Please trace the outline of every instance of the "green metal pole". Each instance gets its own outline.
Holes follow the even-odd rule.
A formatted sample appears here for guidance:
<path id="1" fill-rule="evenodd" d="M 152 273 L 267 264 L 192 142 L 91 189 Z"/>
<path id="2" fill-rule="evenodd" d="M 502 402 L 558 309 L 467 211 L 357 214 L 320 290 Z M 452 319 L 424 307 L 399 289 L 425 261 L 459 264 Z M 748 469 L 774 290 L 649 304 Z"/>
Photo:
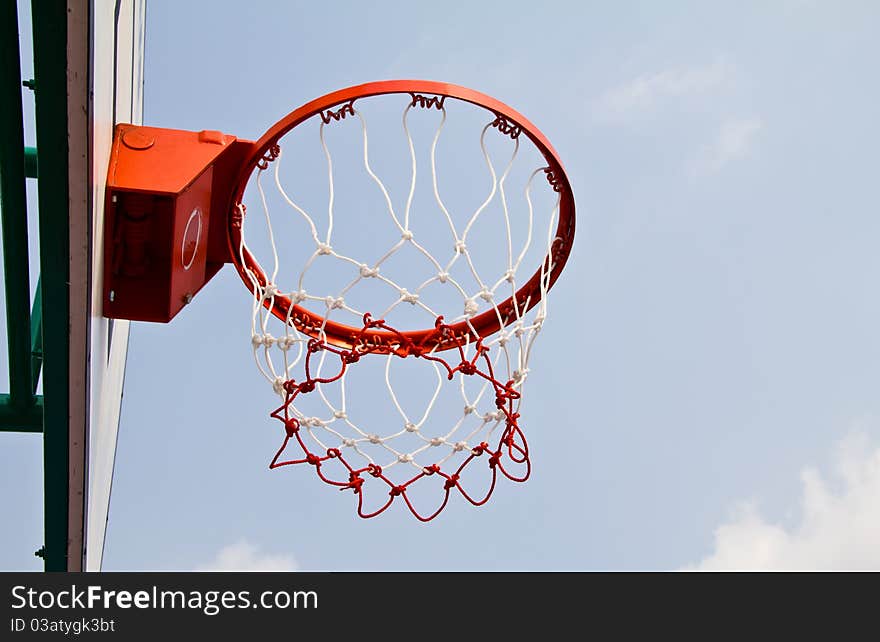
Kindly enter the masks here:
<path id="1" fill-rule="evenodd" d="M 38 181 L 41 290 L 43 308 L 52 312 L 43 317 L 44 478 L 45 570 L 50 571 L 66 571 L 68 566 L 67 551 L 69 507 L 69 311 L 69 220 L 67 76 L 67 47 L 68 41 L 67 2 L 58 0 L 35 0 L 31 3 L 34 53 L 37 147 L 40 151 L 40 177 Z"/>
<path id="2" fill-rule="evenodd" d="M 42 314 L 41 278 L 38 278 L 37 284 L 35 290 L 33 304 L 31 312 L 31 360 L 32 390 L 35 395 L 39 384 L 43 358 Z"/>
<path id="3" fill-rule="evenodd" d="M 26 194 L 25 190 L 23 113 L 21 95 L 21 72 L 16 2 L 0 2 L 0 22 L 3 26 L 3 36 L 0 40 L 0 58 L 4 61 L 0 68 L 0 208 L 2 212 L 2 240 L 3 244 L 9 374 L 10 404 L 23 408 L 33 406 L 34 398 L 31 383 L 30 297 L 29 284 Z"/>
<path id="4" fill-rule="evenodd" d="M 33 405 L 25 408 L 13 405 L 9 394 L 0 394 L 0 432 L 10 432 L 39 433 L 43 431 L 43 397 L 37 396 Z"/>
<path id="5" fill-rule="evenodd" d="M 41 395 L 36 395 L 40 377 L 42 362 L 42 314 L 41 279 L 38 278 L 31 315 L 31 363 L 32 385 L 35 401 L 33 405 L 24 407 L 14 404 L 10 395 L 0 393 L 0 432 L 24 432 L 39 433 L 43 432 L 43 399 Z"/>

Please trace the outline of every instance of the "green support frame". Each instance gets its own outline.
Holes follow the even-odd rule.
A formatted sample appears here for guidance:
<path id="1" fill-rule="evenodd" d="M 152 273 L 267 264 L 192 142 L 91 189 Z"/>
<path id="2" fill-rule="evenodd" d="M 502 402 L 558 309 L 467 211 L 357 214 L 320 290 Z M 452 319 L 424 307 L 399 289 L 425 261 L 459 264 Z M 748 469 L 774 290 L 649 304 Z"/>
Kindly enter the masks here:
<path id="1" fill-rule="evenodd" d="M 71 566 L 68 559 L 70 443 L 69 404 L 70 343 L 69 328 L 69 234 L 67 70 L 68 18 L 67 1 L 47 0 L 32 3 L 35 82 L 24 83 L 35 91 L 37 148 L 24 148 L 18 20 L 16 2 L 4 1 L 0 3 L 0 50 L 4 64 L 0 66 L 0 191 L 9 365 L 9 394 L 0 394 L 0 431 L 43 433 L 44 507 L 45 538 L 42 547 L 35 543 L 48 571 L 67 571 Z M 31 309 L 27 233 L 26 177 L 38 177 L 40 264 L 40 278 Z M 41 380 L 43 395 L 36 395 Z M 43 317 L 44 302 L 50 315 Z"/>
<path id="2" fill-rule="evenodd" d="M 46 571 L 66 571 L 68 567 L 67 553 L 69 498 L 69 337 L 68 330 L 69 308 L 69 234 L 67 108 L 67 2 L 55 0 L 32 2 L 37 148 L 40 152 L 40 176 L 38 180 L 41 298 L 50 314 L 42 318 L 43 367 L 42 376 L 44 407 L 44 519 L 45 527 L 44 558 Z"/>
<path id="3" fill-rule="evenodd" d="M 2 203 L 2 237 L 4 252 L 5 291 L 9 364 L 9 393 L 0 401 L 6 413 L 27 412 L 36 404 L 31 383 L 30 301 L 26 195 L 25 186 L 25 158 L 19 51 L 16 3 L 4 2 L 1 9 L 0 22 L 14 33 L 5 33 L 0 42 L 3 60 L 8 62 L 0 66 L 0 81 L 2 85 L 2 99 L 0 103 L 0 127 L 2 131 L 0 142 L 0 189 Z"/>

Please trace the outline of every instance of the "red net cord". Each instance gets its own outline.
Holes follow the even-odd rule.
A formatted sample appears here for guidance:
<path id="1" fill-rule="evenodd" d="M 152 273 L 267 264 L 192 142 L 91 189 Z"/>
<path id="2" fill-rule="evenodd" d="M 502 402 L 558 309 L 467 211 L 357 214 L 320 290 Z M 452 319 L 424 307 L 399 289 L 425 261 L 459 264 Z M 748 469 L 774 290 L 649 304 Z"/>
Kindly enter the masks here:
<path id="1" fill-rule="evenodd" d="M 269 465 L 270 469 L 297 464 L 311 465 L 321 480 L 344 491 L 350 489 L 357 497 L 357 510 L 360 517 L 369 518 L 382 514 L 400 497 L 415 517 L 421 521 L 430 521 L 446 507 L 453 489 L 476 507 L 486 503 L 494 491 L 499 472 L 511 481 L 522 482 L 529 478 L 530 466 L 527 442 L 518 424 L 519 416 L 514 407 L 520 396 L 512 379 L 502 383 L 495 377 L 488 348 L 478 339 L 473 357 L 469 360 L 461 343 L 457 345 L 459 362 L 455 365 L 421 347 L 381 320 L 373 320 L 366 313 L 363 326 L 352 350 L 341 349 L 317 339 L 309 340 L 304 365 L 304 377 L 300 382 L 290 378 L 283 385 L 285 396 L 283 404 L 270 414 L 284 425 L 284 441 Z M 384 474 L 381 466 L 371 463 L 361 467 L 353 467 L 338 448 L 329 448 L 321 454 L 310 451 L 301 434 L 301 421 L 291 414 L 292 405 L 300 396 L 314 392 L 318 385 L 336 382 L 365 355 L 380 353 L 387 354 L 387 348 L 368 344 L 361 340 L 369 330 L 383 330 L 398 336 L 399 343 L 394 355 L 400 358 L 411 357 L 433 361 L 444 368 L 450 381 L 457 376 L 482 378 L 492 386 L 495 396 L 495 405 L 503 415 L 504 428 L 494 445 L 484 441 L 472 448 L 464 461 L 448 470 L 443 470 L 440 464 L 431 464 L 403 483 L 396 484 Z M 433 512 L 423 514 L 415 508 L 406 492 L 412 485 L 423 479 L 437 486 L 439 503 Z M 461 476 L 465 469 L 478 467 L 480 463 L 488 467 L 491 478 L 490 486 L 483 496 L 475 497 L 462 486 Z M 323 351 L 339 358 L 339 370 L 333 377 L 317 377 L 312 375 L 312 358 Z M 378 485 L 365 483 L 370 477 L 382 481 L 389 494 L 375 509 L 365 509 L 365 493 Z M 332 460 L 339 462 L 343 479 L 336 479 L 327 473 L 325 463 Z M 451 329 L 440 316 L 436 321 L 435 332 L 444 337 L 450 336 Z M 517 476 L 505 468 L 505 463 L 526 469 L 523 475 Z M 425 345 L 436 345 L 437 334 L 425 341 Z"/>

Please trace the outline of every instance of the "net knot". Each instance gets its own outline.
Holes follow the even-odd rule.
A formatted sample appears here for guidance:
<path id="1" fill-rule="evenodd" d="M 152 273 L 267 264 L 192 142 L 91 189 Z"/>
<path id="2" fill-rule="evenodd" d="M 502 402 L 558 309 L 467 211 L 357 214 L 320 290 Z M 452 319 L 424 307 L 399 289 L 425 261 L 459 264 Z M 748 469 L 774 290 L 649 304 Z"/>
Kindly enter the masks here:
<path id="1" fill-rule="evenodd" d="M 400 292 L 401 301 L 409 303 L 412 305 L 416 304 L 420 298 L 418 294 L 410 293 L 407 289 L 403 288 Z"/>
<path id="2" fill-rule="evenodd" d="M 279 348 L 283 351 L 287 351 L 292 347 L 295 342 L 294 337 L 288 335 L 277 339 L 277 344 Z"/>
<path id="3" fill-rule="evenodd" d="M 268 299 L 273 297 L 279 293 L 279 290 L 275 284 L 269 283 L 263 288 L 262 299 Z"/>
<path id="4" fill-rule="evenodd" d="M 356 494 L 360 493 L 364 480 L 359 475 L 356 471 L 349 474 L 349 480 L 347 484 L 339 490 L 353 489 Z"/>
<path id="5" fill-rule="evenodd" d="M 335 448 L 328 448 L 327 451 L 327 457 L 330 458 L 337 458 L 341 456 L 341 452 L 337 449 Z"/>
<path id="6" fill-rule="evenodd" d="M 323 343 L 319 340 L 315 339 L 311 339 L 308 341 L 307 348 L 308 352 L 312 354 L 316 353 L 322 350 L 324 347 Z"/>
<path id="7" fill-rule="evenodd" d="M 272 383 L 273 390 L 275 393 L 280 395 L 286 392 L 289 392 L 286 387 L 287 380 L 283 377 L 277 376 Z"/>
<path id="8" fill-rule="evenodd" d="M 426 475 L 432 475 L 439 472 L 440 471 L 440 467 L 439 465 L 435 463 L 430 465 L 423 469 Z"/>
<path id="9" fill-rule="evenodd" d="M 344 419 L 348 416 L 344 410 L 337 410 L 333 412 L 333 417 L 337 419 Z"/>
<path id="10" fill-rule="evenodd" d="M 369 278 L 376 277 L 379 272 L 379 268 L 371 268 L 366 264 L 361 264 L 359 267 L 359 273 L 361 277 L 365 278 Z"/>
<path id="11" fill-rule="evenodd" d="M 454 444 L 453 449 L 454 452 L 459 452 L 467 448 L 468 444 L 464 441 L 459 441 Z"/>
<path id="12" fill-rule="evenodd" d="M 369 474 L 375 477 L 380 477 L 382 474 L 382 467 L 375 464 L 371 463 L 366 467 Z"/>
<path id="13" fill-rule="evenodd" d="M 473 448 L 471 452 L 476 456 L 481 456 L 489 448 L 489 444 L 486 442 L 482 442 Z"/>
<path id="14" fill-rule="evenodd" d="M 264 345 L 267 347 L 271 347 L 275 341 L 274 337 L 270 334 L 266 334 L 262 335 L 254 334 L 252 337 L 252 345 L 256 348 Z"/>
<path id="15" fill-rule="evenodd" d="M 307 299 L 307 294 L 305 290 L 300 290 L 292 294 L 291 298 L 294 304 L 298 304 Z"/>
<path id="16" fill-rule="evenodd" d="M 417 432 L 419 427 L 411 422 L 406 422 L 404 426 L 406 431 L 409 432 Z"/>
<path id="17" fill-rule="evenodd" d="M 462 240 L 457 240 L 454 246 L 454 249 L 457 254 L 462 254 L 466 252 L 467 248 L 466 243 Z"/>
<path id="18" fill-rule="evenodd" d="M 294 379 L 284 380 L 281 385 L 285 393 L 292 394 L 296 392 L 298 388 L 298 385 Z"/>
<path id="19" fill-rule="evenodd" d="M 391 487 L 390 494 L 393 498 L 400 495 L 405 491 L 406 487 L 405 485 L 397 485 Z"/>
<path id="20" fill-rule="evenodd" d="M 368 312 L 363 315 L 363 320 L 364 330 L 378 326 L 382 326 L 385 322 L 383 319 L 373 320 L 369 312 Z"/>
<path id="21" fill-rule="evenodd" d="M 317 243 L 317 253 L 320 257 L 320 255 L 330 255 L 333 251 L 332 247 L 328 244 L 324 243 Z"/>
<path id="22" fill-rule="evenodd" d="M 409 463 L 413 461 L 413 457 L 410 453 L 406 453 L 398 456 L 398 462 L 403 463 Z"/>
<path id="23" fill-rule="evenodd" d="M 509 283 L 513 283 L 515 279 L 515 271 L 512 269 L 510 269 L 505 272 L 504 279 Z"/>
<path id="24" fill-rule="evenodd" d="M 465 299 L 464 314 L 470 316 L 476 314 L 479 310 L 479 306 L 473 298 Z"/>
<path id="25" fill-rule="evenodd" d="M 318 456 L 313 453 L 307 453 L 306 459 L 308 463 L 320 468 L 321 460 Z"/>
<path id="26" fill-rule="evenodd" d="M 476 405 L 465 405 L 464 408 L 464 415 L 468 415 L 476 411 Z"/>
<path id="27" fill-rule="evenodd" d="M 459 479 L 459 474 L 453 474 L 448 478 L 444 484 L 444 490 L 450 490 L 456 486 Z"/>
<path id="28" fill-rule="evenodd" d="M 285 430 L 288 437 L 293 437 L 293 435 L 299 431 L 300 426 L 299 421 L 295 418 L 291 417 L 284 422 Z"/>
<path id="29" fill-rule="evenodd" d="M 383 442 L 382 438 L 375 434 L 370 434 L 367 438 L 370 443 L 375 444 L 380 444 Z"/>
<path id="30" fill-rule="evenodd" d="M 466 361 L 462 361 L 458 366 L 458 370 L 462 373 L 466 375 L 474 375 L 477 371 L 477 366 L 470 362 Z"/>
<path id="31" fill-rule="evenodd" d="M 306 380 L 299 384 L 296 388 L 297 391 L 304 394 L 314 391 L 316 386 L 315 382 L 310 380 Z"/>
<path id="32" fill-rule="evenodd" d="M 401 235 L 401 238 L 406 241 L 412 240 L 414 236 L 412 231 L 408 230 L 404 230 Z"/>
<path id="33" fill-rule="evenodd" d="M 492 454 L 489 459 L 489 467 L 493 469 L 499 464 L 501 457 L 501 450 Z"/>
<path id="34" fill-rule="evenodd" d="M 324 425 L 324 422 L 320 418 L 316 417 L 311 417 L 307 418 L 304 418 L 301 423 L 304 425 L 312 427 L 320 427 Z"/>
<path id="35" fill-rule="evenodd" d="M 343 446 L 347 447 L 351 447 L 355 446 L 356 442 L 356 440 L 352 438 L 344 438 L 342 444 L 343 442 Z"/>
<path id="36" fill-rule="evenodd" d="M 343 351 L 339 354 L 341 359 L 344 364 L 352 364 L 358 362 L 360 358 L 360 355 L 357 351 L 354 350 L 350 351 Z"/>
<path id="37" fill-rule="evenodd" d="M 484 287 L 479 293 L 480 298 L 481 298 L 485 301 L 490 302 L 493 298 L 493 293 Z"/>
<path id="38" fill-rule="evenodd" d="M 445 443 L 445 439 L 440 437 L 435 437 L 430 440 L 430 445 L 433 446 L 439 446 Z"/>
<path id="39" fill-rule="evenodd" d="M 335 297 L 329 296 L 325 298 L 325 303 L 329 311 L 330 310 L 337 309 L 341 309 L 345 306 L 344 297 Z"/>
<path id="40" fill-rule="evenodd" d="M 437 274 L 438 281 L 445 284 L 448 281 L 449 277 L 449 273 L 445 271 L 442 271 Z"/>

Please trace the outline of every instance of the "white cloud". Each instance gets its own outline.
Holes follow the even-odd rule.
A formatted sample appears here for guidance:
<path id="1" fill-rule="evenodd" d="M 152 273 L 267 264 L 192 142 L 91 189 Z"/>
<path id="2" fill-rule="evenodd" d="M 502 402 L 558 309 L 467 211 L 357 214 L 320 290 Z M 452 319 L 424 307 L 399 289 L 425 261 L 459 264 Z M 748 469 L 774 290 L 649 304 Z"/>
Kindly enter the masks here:
<path id="1" fill-rule="evenodd" d="M 692 164 L 691 168 L 693 174 L 702 174 L 715 173 L 731 162 L 746 157 L 754 144 L 758 134 L 763 128 L 763 123 L 760 118 L 754 117 L 743 119 L 730 119 L 722 123 L 715 139 L 712 144 L 705 147 L 698 155 Z"/>
<path id="2" fill-rule="evenodd" d="M 671 69 L 640 76 L 626 83 L 605 92 L 597 101 L 598 113 L 606 117 L 619 117 L 652 107 L 664 99 L 675 98 L 709 92 L 730 84 L 734 75 L 734 69 L 729 63 L 719 61 L 709 65 L 687 68 Z"/>
<path id="3" fill-rule="evenodd" d="M 880 448 L 870 449 L 866 436 L 858 434 L 845 439 L 838 448 L 837 465 L 839 488 L 837 493 L 815 469 L 807 468 L 801 473 L 802 489 L 800 522 L 791 527 L 774 524 L 760 515 L 752 502 L 741 505 L 732 520 L 715 529 L 714 551 L 690 569 L 697 570 L 745 570 L 749 569 L 802 570 L 880 570 L 880 452 Z"/>
<path id="4" fill-rule="evenodd" d="M 242 539 L 221 549 L 214 560 L 197 571 L 220 571 L 227 572 L 238 571 L 242 572 L 253 571 L 257 572 L 266 571 L 273 571 L 284 572 L 297 570 L 296 560 L 291 555 L 278 554 L 274 555 L 262 553 L 257 547 Z"/>

